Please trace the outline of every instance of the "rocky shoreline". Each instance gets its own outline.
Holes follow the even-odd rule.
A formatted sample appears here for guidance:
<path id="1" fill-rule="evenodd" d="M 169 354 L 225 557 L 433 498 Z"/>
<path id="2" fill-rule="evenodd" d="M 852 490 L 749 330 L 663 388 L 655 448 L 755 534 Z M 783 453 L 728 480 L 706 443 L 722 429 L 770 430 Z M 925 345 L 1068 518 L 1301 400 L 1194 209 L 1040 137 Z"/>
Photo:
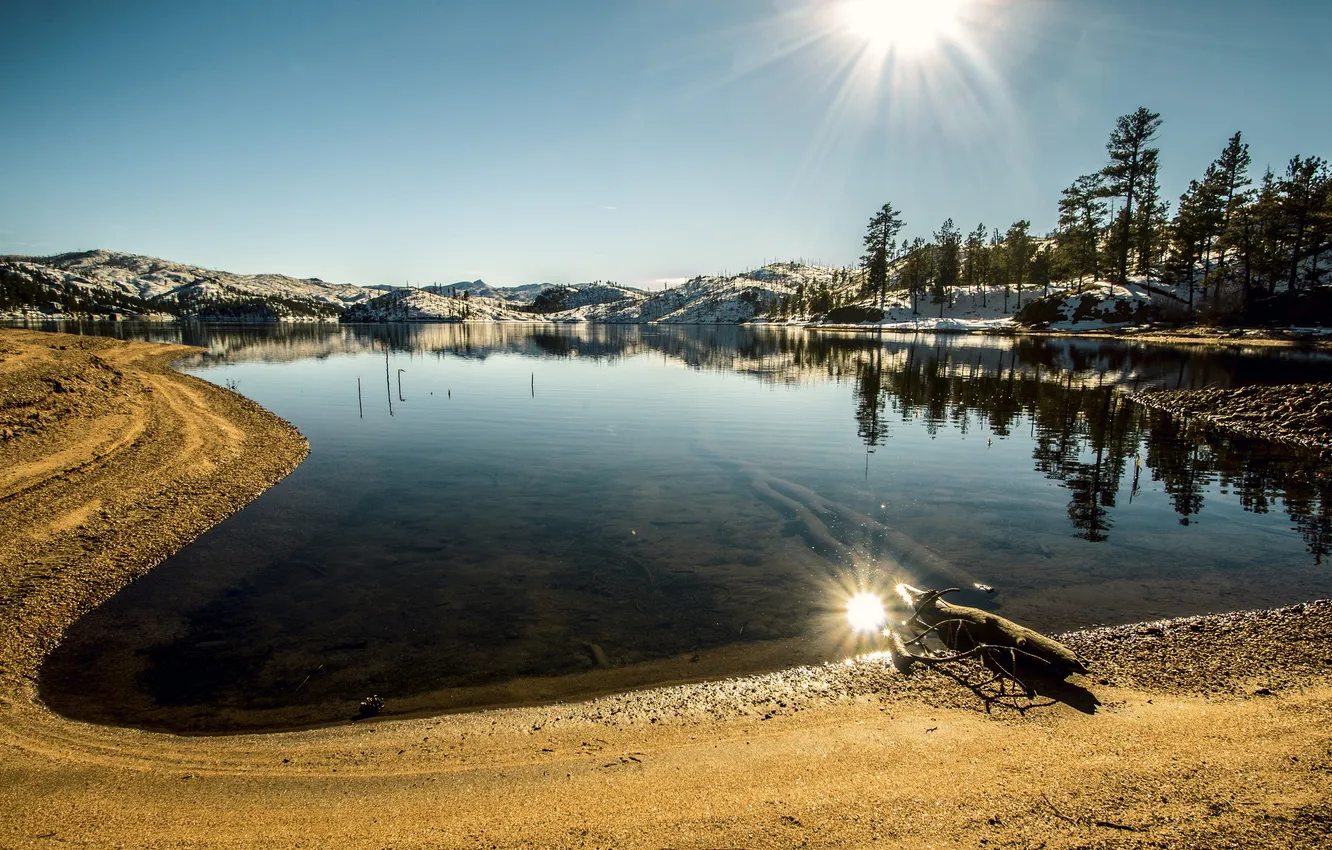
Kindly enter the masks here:
<path id="1" fill-rule="evenodd" d="M 1322 452 L 1332 451 L 1332 383 L 1267 386 L 1251 386 L 1233 389 L 1175 390 L 1146 390 L 1133 393 L 1130 397 L 1140 404 L 1241 436 L 1270 440 Z"/>

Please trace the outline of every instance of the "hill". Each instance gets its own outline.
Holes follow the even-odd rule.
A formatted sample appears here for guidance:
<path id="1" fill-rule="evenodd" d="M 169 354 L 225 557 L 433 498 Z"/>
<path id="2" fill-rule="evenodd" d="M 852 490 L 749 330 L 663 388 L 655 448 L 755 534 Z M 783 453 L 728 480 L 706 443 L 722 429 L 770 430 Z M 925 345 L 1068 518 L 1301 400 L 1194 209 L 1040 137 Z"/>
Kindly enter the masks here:
<path id="1" fill-rule="evenodd" d="M 488 298 L 520 304 L 530 304 L 541 291 L 556 285 L 549 283 L 538 283 L 509 287 L 492 287 L 481 280 L 468 282 L 464 281 L 459 283 L 423 287 L 426 291 L 441 295 L 461 295 L 465 292 L 472 297 Z"/>
<path id="2" fill-rule="evenodd" d="M 352 323 L 413 322 L 481 322 L 532 321 L 539 318 L 528 313 L 518 312 L 507 302 L 492 298 L 455 297 L 450 295 L 440 295 L 420 289 L 398 289 L 372 299 L 352 305 L 342 313 L 341 321 Z"/>
<path id="3" fill-rule="evenodd" d="M 1178 322 L 1187 319 L 1185 293 L 1150 279 L 1133 279 L 1125 287 L 1102 281 L 1057 284 L 1040 290 L 977 286 L 952 288 L 942 304 L 921 291 L 914 296 L 902 286 L 900 262 L 890 272 L 891 286 L 883 299 L 865 291 L 859 272 L 784 261 L 734 275 L 701 275 L 673 288 L 653 293 L 612 283 L 540 284 L 495 289 L 478 280 L 421 289 L 380 286 L 364 287 L 275 274 L 241 275 L 132 254 L 99 250 L 44 257 L 0 257 L 0 320 L 95 318 L 183 319 L 213 322 L 337 321 L 352 322 L 495 322 L 532 321 L 614 323 L 732 324 L 753 322 L 949 331 L 1000 331 L 1023 327 L 1062 330 L 1120 327 L 1153 321 Z"/>
<path id="4" fill-rule="evenodd" d="M 581 297 L 573 297 L 559 310 L 546 315 L 552 321 L 585 321 L 615 323 L 731 324 L 752 321 L 769 313 L 785 298 L 790 298 L 800 292 L 833 286 L 839 271 L 797 263 L 776 263 L 759 269 L 728 276 L 706 275 L 693 278 L 681 285 L 656 293 L 646 293 L 639 290 L 603 286 Z"/>
<path id="5" fill-rule="evenodd" d="M 259 321 L 336 320 L 346 307 L 372 299 L 376 293 L 350 284 L 329 283 L 315 278 L 299 279 L 277 274 L 241 275 L 143 256 L 102 250 L 95 250 L 41 258 L 12 256 L 0 258 L 0 317 L 21 318 L 25 315 L 40 317 L 192 318 L 207 321 Z"/>

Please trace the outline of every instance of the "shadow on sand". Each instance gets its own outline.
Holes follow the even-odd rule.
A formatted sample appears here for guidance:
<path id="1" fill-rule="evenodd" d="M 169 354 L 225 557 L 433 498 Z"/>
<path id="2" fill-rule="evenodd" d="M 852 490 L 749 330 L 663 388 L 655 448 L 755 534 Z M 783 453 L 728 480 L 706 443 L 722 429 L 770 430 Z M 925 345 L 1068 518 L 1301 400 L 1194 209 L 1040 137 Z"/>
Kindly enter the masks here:
<path id="1" fill-rule="evenodd" d="M 1079 684 L 1040 673 L 1026 673 L 1020 683 L 1008 678 L 991 676 L 983 666 L 977 664 L 961 669 L 939 666 L 933 669 L 968 689 L 983 703 L 986 713 L 991 713 L 997 708 L 1011 710 L 1021 714 L 1062 703 L 1084 714 L 1095 714 L 1101 703 L 1094 693 Z"/>

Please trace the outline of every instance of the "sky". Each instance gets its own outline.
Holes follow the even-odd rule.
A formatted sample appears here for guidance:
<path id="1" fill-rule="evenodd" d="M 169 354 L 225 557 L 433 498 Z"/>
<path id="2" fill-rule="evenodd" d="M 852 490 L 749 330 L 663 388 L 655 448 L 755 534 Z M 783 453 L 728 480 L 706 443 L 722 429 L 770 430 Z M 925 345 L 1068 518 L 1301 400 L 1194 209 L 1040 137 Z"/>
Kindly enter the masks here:
<path id="1" fill-rule="evenodd" d="M 1331 156 L 1332 3 L 1320 0 L 599 0 L 448 2 L 77 2 L 6 0 L 0 52 L 0 253 L 42 255 L 103 247 L 240 273 L 270 272 L 360 284 L 485 281 L 493 285 L 604 280 L 652 288 L 700 274 L 735 273 L 779 259 L 854 265 L 869 216 L 886 201 L 903 213 L 907 236 L 927 236 L 950 216 L 964 229 L 1028 219 L 1037 233 L 1054 228 L 1059 190 L 1105 164 L 1105 143 L 1117 117 L 1145 105 L 1164 117 L 1159 137 L 1164 195 L 1175 199 L 1239 129 L 1251 146 L 1256 177 L 1269 164 L 1279 172 L 1293 154 Z"/>

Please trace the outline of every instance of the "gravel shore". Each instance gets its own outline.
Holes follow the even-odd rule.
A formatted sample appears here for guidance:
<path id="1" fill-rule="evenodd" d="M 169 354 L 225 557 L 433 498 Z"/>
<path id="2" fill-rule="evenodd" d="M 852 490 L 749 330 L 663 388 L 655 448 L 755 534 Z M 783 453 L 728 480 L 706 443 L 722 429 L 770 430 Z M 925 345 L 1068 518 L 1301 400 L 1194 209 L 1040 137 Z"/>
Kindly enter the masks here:
<path id="1" fill-rule="evenodd" d="M 1166 390 L 1141 391 L 1130 396 L 1138 403 L 1238 435 L 1269 440 L 1322 451 L 1332 450 L 1332 384 L 1319 383 L 1269 386 L 1251 386 L 1234 389 Z"/>

